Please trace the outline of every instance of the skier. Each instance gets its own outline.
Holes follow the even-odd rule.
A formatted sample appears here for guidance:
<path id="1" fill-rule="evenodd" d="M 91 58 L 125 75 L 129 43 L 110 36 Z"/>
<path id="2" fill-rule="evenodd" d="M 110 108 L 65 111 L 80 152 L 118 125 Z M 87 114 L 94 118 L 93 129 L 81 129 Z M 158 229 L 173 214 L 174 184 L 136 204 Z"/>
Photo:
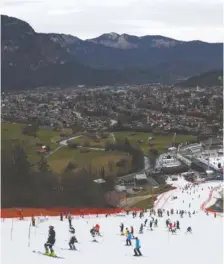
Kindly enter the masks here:
<path id="1" fill-rule="evenodd" d="M 128 235 L 129 231 L 127 227 L 124 233 L 126 235 Z"/>
<path id="2" fill-rule="evenodd" d="M 91 234 L 93 238 L 95 237 L 96 233 L 95 227 L 93 227 L 90 231 Z"/>
<path id="3" fill-rule="evenodd" d="M 168 229 L 169 225 L 170 222 L 168 218 L 166 221 L 166 226 Z"/>
<path id="4" fill-rule="evenodd" d="M 131 241 L 132 237 L 132 233 L 128 231 L 126 242 L 126 246 L 131 246 L 132 245 Z"/>
<path id="5" fill-rule="evenodd" d="M 158 220 L 156 219 L 154 223 L 154 226 L 157 227 L 158 225 Z"/>
<path id="6" fill-rule="evenodd" d="M 173 225 L 172 223 L 169 223 L 169 231 L 172 231 Z"/>
<path id="7" fill-rule="evenodd" d="M 90 231 L 91 234 L 93 238 L 93 241 L 91 242 L 99 242 L 95 239 L 96 233 L 95 227 L 93 227 Z"/>
<path id="8" fill-rule="evenodd" d="M 134 234 L 134 229 L 132 225 L 130 229 L 131 229 L 131 233 L 133 237 Z"/>
<path id="9" fill-rule="evenodd" d="M 141 224 L 139 231 L 140 234 L 144 233 L 143 232 L 143 224 Z"/>
<path id="10" fill-rule="evenodd" d="M 32 225 L 34 227 L 35 227 L 35 223 L 36 221 L 33 215 L 31 219 Z"/>
<path id="11" fill-rule="evenodd" d="M 96 235 L 100 236 L 100 226 L 101 225 L 97 224 L 96 223 L 95 230 Z"/>
<path id="12" fill-rule="evenodd" d="M 192 228 L 189 226 L 187 229 L 186 233 L 191 233 L 192 235 Z"/>
<path id="13" fill-rule="evenodd" d="M 153 223 L 153 221 L 150 221 L 150 230 L 153 231 L 152 227 Z"/>
<path id="14" fill-rule="evenodd" d="M 74 244 L 76 241 L 77 243 L 77 240 L 74 234 L 75 234 L 75 230 L 74 227 L 71 226 L 69 230 L 70 234 L 71 234 L 69 242 L 69 246 L 71 250 L 76 250 L 76 248 Z"/>
<path id="15" fill-rule="evenodd" d="M 142 256 L 142 254 L 140 250 L 141 246 L 140 248 L 140 242 L 138 238 L 138 237 L 135 238 L 136 242 L 134 252 L 134 256 Z"/>
<path id="16" fill-rule="evenodd" d="M 45 250 L 45 255 L 51 256 L 54 257 L 56 256 L 54 251 L 53 248 L 54 243 L 55 245 L 55 240 L 56 234 L 53 226 L 49 226 L 49 233 L 47 242 L 44 244 Z M 49 255 L 49 248 L 51 252 Z"/>
<path id="17" fill-rule="evenodd" d="M 63 213 L 61 211 L 60 216 L 60 221 L 63 221 Z"/>
<path id="18" fill-rule="evenodd" d="M 124 225 L 125 224 L 121 223 L 120 228 L 121 235 L 124 235 L 123 230 L 124 232 Z"/>
<path id="19" fill-rule="evenodd" d="M 67 217 L 68 218 L 69 226 L 70 228 L 72 225 L 72 216 L 70 212 Z"/>
<path id="20" fill-rule="evenodd" d="M 23 220 L 24 218 L 23 213 L 23 209 L 19 209 L 18 214 L 19 212 L 19 220 Z"/>
<path id="21" fill-rule="evenodd" d="M 180 229 L 180 224 L 178 220 L 176 222 L 176 228 L 179 229 Z"/>
<path id="22" fill-rule="evenodd" d="M 148 219 L 145 219 L 144 224 L 144 226 L 146 226 Z"/>

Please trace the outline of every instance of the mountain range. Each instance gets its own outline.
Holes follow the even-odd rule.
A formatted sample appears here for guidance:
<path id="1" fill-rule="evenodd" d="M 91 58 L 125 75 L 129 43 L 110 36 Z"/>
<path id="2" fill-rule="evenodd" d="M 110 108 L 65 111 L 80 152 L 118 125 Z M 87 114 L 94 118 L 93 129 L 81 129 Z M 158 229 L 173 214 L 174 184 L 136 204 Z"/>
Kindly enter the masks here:
<path id="1" fill-rule="evenodd" d="M 222 69 L 223 61 L 223 48 L 222 43 L 209 43 L 198 41 L 181 41 L 161 36 L 146 36 L 140 37 L 124 34 L 111 33 L 105 34 L 93 39 L 82 40 L 74 36 L 62 34 L 51 33 L 47 34 L 35 32 L 33 28 L 26 22 L 16 18 L 1 15 L 1 21 L 2 43 L 1 47 L 2 63 L 2 90 L 8 90 L 25 89 L 40 86 L 64 86 L 80 84 L 94 85 L 134 83 L 145 83 L 156 82 L 171 83 L 180 79 L 184 79 L 204 72 L 218 69 Z"/>

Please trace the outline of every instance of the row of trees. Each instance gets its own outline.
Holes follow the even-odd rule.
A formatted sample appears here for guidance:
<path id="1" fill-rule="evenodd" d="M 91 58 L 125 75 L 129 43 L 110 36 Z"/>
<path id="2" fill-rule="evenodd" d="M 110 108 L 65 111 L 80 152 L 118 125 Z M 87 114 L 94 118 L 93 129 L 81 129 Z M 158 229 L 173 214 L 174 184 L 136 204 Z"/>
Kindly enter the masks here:
<path id="1" fill-rule="evenodd" d="M 140 170 L 144 168 L 144 154 L 140 148 L 136 146 L 132 146 L 127 138 L 126 138 L 123 140 L 117 141 L 117 142 L 113 144 L 109 142 L 105 145 L 105 151 L 117 151 L 129 153 L 132 157 L 131 171 L 134 172 Z"/>
<path id="2" fill-rule="evenodd" d="M 106 180 L 106 183 L 102 185 L 97 184 L 93 180 L 91 169 L 87 168 L 79 168 L 76 170 L 66 170 L 60 174 L 56 174 L 50 170 L 47 161 L 43 155 L 37 166 L 32 166 L 28 160 L 26 153 L 23 147 L 20 143 L 15 143 L 14 145 L 9 142 L 2 150 L 2 169 L 1 173 L 2 179 L 2 207 L 57 207 L 61 206 L 72 207 L 102 207 L 107 206 L 105 198 L 105 193 L 114 189 L 115 177 L 105 177 L 105 169 L 102 167 L 100 171 L 100 176 Z M 144 167 L 144 156 L 142 151 L 131 146 L 127 139 L 123 142 L 108 145 L 106 151 L 111 151 L 115 150 L 130 153 L 132 156 L 132 170 L 134 171 Z"/>
<path id="3" fill-rule="evenodd" d="M 19 206 L 26 207 L 34 207 L 63 206 L 86 207 L 105 206 L 104 194 L 109 188 L 106 184 L 104 188 L 93 182 L 92 178 L 90 178 L 87 170 L 83 169 L 76 172 L 65 172 L 59 175 L 52 172 L 49 167 L 46 160 L 43 156 L 35 168 L 29 162 L 23 147 L 19 144 L 13 145 L 15 146 L 9 144 L 7 148 L 2 149 L 2 170 L 1 174 L 2 180 L 2 207 L 15 207 Z"/>

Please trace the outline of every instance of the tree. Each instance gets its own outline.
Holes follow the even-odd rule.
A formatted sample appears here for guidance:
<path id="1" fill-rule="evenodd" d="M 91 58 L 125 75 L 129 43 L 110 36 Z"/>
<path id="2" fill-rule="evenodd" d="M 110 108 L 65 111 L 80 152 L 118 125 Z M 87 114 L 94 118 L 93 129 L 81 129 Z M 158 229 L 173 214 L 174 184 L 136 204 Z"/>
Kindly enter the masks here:
<path id="1" fill-rule="evenodd" d="M 82 145 L 84 146 L 82 147 L 89 147 L 90 145 L 90 141 L 89 140 L 85 140 Z"/>
<path id="2" fill-rule="evenodd" d="M 68 139 L 67 144 L 69 148 L 74 148 L 75 150 L 78 146 L 79 145 L 71 140 L 69 140 Z"/>
<path id="3" fill-rule="evenodd" d="M 71 161 L 69 161 L 65 169 L 65 172 L 67 172 L 71 171 L 76 168 L 75 164 Z"/>
<path id="4" fill-rule="evenodd" d="M 105 151 L 107 151 L 109 148 L 111 144 L 112 143 L 108 140 L 106 140 L 104 144 Z"/>
<path id="5" fill-rule="evenodd" d="M 30 173 L 30 164 L 27 158 L 27 156 L 23 147 L 19 144 L 18 144 L 14 146 L 12 153 L 12 161 L 15 172 L 15 181 L 19 184 L 25 184 L 30 182 L 29 171 Z"/>
<path id="6" fill-rule="evenodd" d="M 121 119 L 118 119 L 118 120 L 115 126 L 118 128 L 122 128 L 123 126 Z"/>
<path id="7" fill-rule="evenodd" d="M 155 166 L 156 162 L 156 160 L 158 157 L 159 153 L 157 149 L 153 148 L 152 147 L 149 151 L 150 161 L 151 159 L 151 165 L 154 166 Z"/>
<path id="8" fill-rule="evenodd" d="M 105 179 L 105 170 L 103 166 L 100 171 L 100 178 Z"/>
<path id="9" fill-rule="evenodd" d="M 158 156 L 159 153 L 157 149 L 155 148 L 151 148 L 150 150 L 150 154 L 154 156 Z"/>
<path id="10" fill-rule="evenodd" d="M 41 158 L 38 164 L 37 165 L 38 171 L 41 172 L 48 172 L 50 171 L 50 167 L 48 163 L 46 158 L 43 156 L 41 156 Z"/>
<path id="11" fill-rule="evenodd" d="M 124 147 L 127 152 L 129 152 L 131 148 L 131 145 L 127 137 L 125 137 L 124 142 Z"/>
<path id="12" fill-rule="evenodd" d="M 81 125 L 77 122 L 75 124 L 74 122 L 71 126 L 71 127 L 73 134 L 79 133 L 82 129 Z"/>
<path id="13" fill-rule="evenodd" d="M 108 168 L 110 172 L 113 172 L 114 168 L 114 161 L 110 160 L 108 162 Z"/>

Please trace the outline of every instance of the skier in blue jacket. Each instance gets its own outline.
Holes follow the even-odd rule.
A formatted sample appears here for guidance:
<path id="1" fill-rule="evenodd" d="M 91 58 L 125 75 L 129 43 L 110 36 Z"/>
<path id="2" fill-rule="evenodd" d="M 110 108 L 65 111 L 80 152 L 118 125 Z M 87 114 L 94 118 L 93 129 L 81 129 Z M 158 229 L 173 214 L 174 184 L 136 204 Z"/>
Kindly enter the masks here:
<path id="1" fill-rule="evenodd" d="M 131 241 L 132 237 L 132 233 L 128 231 L 127 233 L 126 246 L 131 246 L 132 245 Z"/>
<path id="2" fill-rule="evenodd" d="M 140 242 L 138 238 L 139 237 L 135 237 L 136 243 L 135 242 L 134 256 L 142 256 L 142 254 L 140 250 L 141 246 L 140 247 Z"/>

